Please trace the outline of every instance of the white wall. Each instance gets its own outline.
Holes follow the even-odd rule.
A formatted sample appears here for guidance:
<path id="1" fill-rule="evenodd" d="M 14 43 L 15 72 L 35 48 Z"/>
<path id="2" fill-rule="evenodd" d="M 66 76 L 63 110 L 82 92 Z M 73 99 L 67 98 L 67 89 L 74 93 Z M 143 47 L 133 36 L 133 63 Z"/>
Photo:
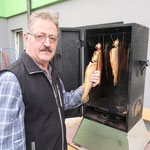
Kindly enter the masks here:
<path id="1" fill-rule="evenodd" d="M 15 42 L 14 39 L 15 41 L 14 36 L 14 32 L 13 31 L 17 29 L 22 29 L 24 32 L 27 20 L 27 14 L 23 14 L 13 17 L 9 18 L 8 21 L 8 28 L 9 34 L 8 32 L 9 43 L 9 47 L 15 47 Z"/>
<path id="2" fill-rule="evenodd" d="M 122 21 L 125 23 L 138 23 L 148 27 L 150 27 L 150 0 L 66 0 L 65 2 L 59 3 L 49 7 L 48 8 L 54 11 L 59 12 L 60 16 L 60 26 L 63 27 L 74 27 L 99 24 L 102 24 L 114 22 L 118 22 Z M 144 99 L 144 107 L 149 108 L 150 108 L 150 67 L 147 67 L 146 76 L 145 94 Z M 149 61 L 150 59 L 150 43 L 149 41 L 148 56 Z"/>
<path id="3" fill-rule="evenodd" d="M 8 29 L 7 26 L 8 28 L 7 23 L 7 19 L 3 18 L 0 18 L 0 48 L 2 49 L 8 46 L 9 45 L 8 34 Z"/>

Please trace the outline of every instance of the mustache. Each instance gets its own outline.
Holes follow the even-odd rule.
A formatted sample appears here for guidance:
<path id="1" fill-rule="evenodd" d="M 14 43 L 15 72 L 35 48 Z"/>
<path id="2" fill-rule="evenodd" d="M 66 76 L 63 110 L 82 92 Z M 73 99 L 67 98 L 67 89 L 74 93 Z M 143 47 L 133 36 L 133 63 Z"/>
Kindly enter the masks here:
<path id="1" fill-rule="evenodd" d="M 52 52 L 51 48 L 50 47 L 46 47 L 44 46 L 40 48 L 41 52 L 43 50 L 47 50 L 51 52 Z"/>

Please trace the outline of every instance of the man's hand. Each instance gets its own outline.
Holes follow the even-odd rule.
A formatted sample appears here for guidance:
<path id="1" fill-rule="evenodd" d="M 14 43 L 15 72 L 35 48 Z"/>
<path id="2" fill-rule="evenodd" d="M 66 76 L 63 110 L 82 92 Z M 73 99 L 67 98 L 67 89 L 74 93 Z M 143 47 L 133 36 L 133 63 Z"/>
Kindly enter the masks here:
<path id="1" fill-rule="evenodd" d="M 92 87 L 93 87 L 97 86 L 100 82 L 100 71 L 96 70 L 97 71 L 94 71 L 93 75 L 92 73 L 89 79 L 92 83 L 93 81 Z"/>
<path id="2" fill-rule="evenodd" d="M 89 79 L 89 81 L 93 82 L 92 87 L 93 87 L 97 86 L 100 82 L 100 71 L 97 70 L 93 72 L 93 75 L 92 73 Z M 84 90 L 84 82 L 82 85 L 82 89 Z"/>

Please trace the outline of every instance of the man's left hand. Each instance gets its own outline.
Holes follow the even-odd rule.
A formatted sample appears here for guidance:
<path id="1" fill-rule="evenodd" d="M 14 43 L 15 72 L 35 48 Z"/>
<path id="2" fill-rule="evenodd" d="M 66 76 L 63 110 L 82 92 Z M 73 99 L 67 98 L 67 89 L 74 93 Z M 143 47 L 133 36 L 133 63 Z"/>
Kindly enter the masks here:
<path id="1" fill-rule="evenodd" d="M 92 88 L 93 87 L 97 86 L 100 82 L 100 71 L 97 70 L 93 72 L 93 75 L 92 73 L 89 79 L 92 83 L 93 82 Z"/>

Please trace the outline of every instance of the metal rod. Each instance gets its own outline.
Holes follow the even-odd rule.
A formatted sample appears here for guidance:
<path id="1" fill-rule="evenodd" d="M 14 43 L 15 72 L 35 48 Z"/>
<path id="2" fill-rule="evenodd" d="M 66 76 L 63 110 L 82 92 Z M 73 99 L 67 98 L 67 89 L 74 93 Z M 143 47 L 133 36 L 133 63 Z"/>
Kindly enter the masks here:
<path id="1" fill-rule="evenodd" d="M 27 17 L 28 19 L 31 13 L 31 0 L 27 0 L 26 3 L 27 1 Z"/>
<path id="2" fill-rule="evenodd" d="M 89 37 L 93 37 L 98 36 L 99 39 L 99 35 L 100 36 L 111 35 L 109 36 L 114 35 L 123 35 L 121 36 L 125 35 L 124 36 L 128 34 L 131 34 L 131 32 L 117 32 L 119 33 L 115 32 L 112 32 L 108 33 L 99 33 L 86 36 L 89 38 Z"/>

